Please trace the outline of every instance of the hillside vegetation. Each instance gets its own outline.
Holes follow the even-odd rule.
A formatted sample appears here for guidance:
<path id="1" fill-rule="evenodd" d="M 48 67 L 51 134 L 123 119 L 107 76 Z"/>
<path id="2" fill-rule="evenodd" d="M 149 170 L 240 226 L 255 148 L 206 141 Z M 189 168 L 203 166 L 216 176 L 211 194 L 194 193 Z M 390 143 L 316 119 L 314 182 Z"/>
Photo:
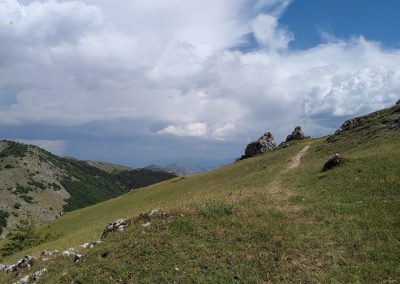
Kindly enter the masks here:
<path id="1" fill-rule="evenodd" d="M 72 246 L 78 248 L 81 243 L 99 239 L 104 226 L 115 219 L 133 217 L 133 225 L 123 232 L 113 235 L 93 249 L 80 251 L 85 255 L 81 263 L 74 263 L 71 258 L 57 257 L 45 262 L 39 261 L 35 266 L 35 270 L 45 267 L 49 270 L 38 283 L 204 283 L 396 283 L 400 277 L 400 224 L 399 220 L 400 204 L 400 122 L 400 105 L 358 119 L 328 138 L 310 139 L 294 143 L 288 148 L 280 149 L 203 174 L 166 181 L 102 203 L 69 213 L 46 227 L 43 231 L 62 234 L 58 238 L 4 260 L 10 263 L 25 254 L 39 255 L 43 249 L 65 249 Z M 335 153 L 340 153 L 344 163 L 330 171 L 321 172 L 324 163 Z M 143 227 L 144 220 L 138 214 L 157 208 L 160 213 L 151 219 L 149 226 Z M 28 273 L 24 270 L 20 275 L 0 274 L 0 282 L 11 282 Z"/>
<path id="2" fill-rule="evenodd" d="M 74 210 L 116 197 L 128 192 L 133 188 L 138 188 L 172 178 L 174 174 L 141 170 L 135 170 L 105 163 L 80 161 L 76 159 L 58 157 L 36 146 L 2 140 L 0 144 L 0 212 L 0 230 L 7 226 L 15 226 L 19 220 L 29 218 L 40 223 L 46 223 L 56 219 L 65 212 Z M 112 168 L 112 171 L 106 171 L 103 167 Z"/>

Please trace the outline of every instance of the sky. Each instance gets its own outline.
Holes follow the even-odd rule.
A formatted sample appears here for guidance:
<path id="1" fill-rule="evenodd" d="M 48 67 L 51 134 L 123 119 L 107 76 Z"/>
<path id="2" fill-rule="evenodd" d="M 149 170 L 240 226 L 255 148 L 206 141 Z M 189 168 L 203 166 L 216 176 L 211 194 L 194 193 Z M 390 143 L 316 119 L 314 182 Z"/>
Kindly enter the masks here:
<path id="1" fill-rule="evenodd" d="M 0 0 L 0 138 L 16 140 L 38 145 L 56 154 L 88 160 L 100 160 L 138 167 L 154 163 L 163 165 L 174 162 L 197 163 L 204 166 L 215 166 L 232 161 L 243 153 L 246 145 L 268 131 L 273 132 L 278 143 L 300 124 L 307 135 L 319 136 L 334 132 L 346 119 L 392 105 L 400 98 L 400 2 L 396 0 L 198 0 L 146 0 L 124 1 L 94 0 L 64 1 Z"/>

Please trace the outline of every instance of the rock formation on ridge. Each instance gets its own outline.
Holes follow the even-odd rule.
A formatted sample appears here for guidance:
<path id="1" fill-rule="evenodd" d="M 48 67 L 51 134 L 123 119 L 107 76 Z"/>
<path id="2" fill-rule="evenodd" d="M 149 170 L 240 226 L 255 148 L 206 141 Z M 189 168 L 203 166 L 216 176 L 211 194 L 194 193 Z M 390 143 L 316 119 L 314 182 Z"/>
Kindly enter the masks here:
<path id="1" fill-rule="evenodd" d="M 265 152 L 271 151 L 275 149 L 277 147 L 275 141 L 273 134 L 269 132 L 267 132 L 256 141 L 254 141 L 248 144 L 245 150 L 245 155 L 244 155 L 239 159 L 241 160 L 253 157 L 264 153 Z"/>

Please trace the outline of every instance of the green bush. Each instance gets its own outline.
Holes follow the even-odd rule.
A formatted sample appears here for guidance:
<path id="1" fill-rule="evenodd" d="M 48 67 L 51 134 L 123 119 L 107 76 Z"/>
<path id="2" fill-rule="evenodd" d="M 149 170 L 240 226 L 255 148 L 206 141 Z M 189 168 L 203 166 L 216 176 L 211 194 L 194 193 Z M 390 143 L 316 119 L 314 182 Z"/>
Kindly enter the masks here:
<path id="1" fill-rule="evenodd" d="M 0 153 L 0 157 L 6 157 L 10 156 L 19 157 L 25 157 L 26 153 L 28 149 L 28 146 L 26 145 L 10 141 L 9 144 L 9 146 L 1 152 Z"/>
<path id="2" fill-rule="evenodd" d="M 44 190 L 46 190 L 46 188 L 45 184 L 44 184 L 41 182 L 30 180 L 28 183 L 28 185 Z"/>
<path id="3" fill-rule="evenodd" d="M 34 203 L 34 198 L 25 194 L 21 194 L 23 195 L 20 195 L 20 199 L 21 198 L 26 202 L 32 204 Z"/>
<path id="4" fill-rule="evenodd" d="M 0 210 L 0 235 L 1 235 L 3 231 L 3 227 L 6 227 L 7 225 L 7 220 L 9 216 L 9 213 L 6 211 Z"/>
<path id="5" fill-rule="evenodd" d="M 28 219 L 24 220 L 20 220 L 19 224 L 17 224 L 15 228 L 10 229 L 9 233 L 7 235 L 6 241 L 2 248 L 0 249 L 0 253 L 3 257 L 11 255 L 19 251 L 38 245 L 43 242 L 49 239 L 49 235 L 44 235 L 40 234 L 36 227 L 35 223 L 31 220 Z"/>
<path id="6" fill-rule="evenodd" d="M 21 204 L 17 202 L 18 203 L 16 203 L 12 206 L 16 209 L 20 209 L 21 208 Z"/>
<path id="7" fill-rule="evenodd" d="M 26 194 L 30 192 L 31 190 L 32 192 L 32 189 L 28 187 L 20 186 L 22 185 L 17 184 L 16 189 L 16 191 L 14 192 L 21 194 Z"/>

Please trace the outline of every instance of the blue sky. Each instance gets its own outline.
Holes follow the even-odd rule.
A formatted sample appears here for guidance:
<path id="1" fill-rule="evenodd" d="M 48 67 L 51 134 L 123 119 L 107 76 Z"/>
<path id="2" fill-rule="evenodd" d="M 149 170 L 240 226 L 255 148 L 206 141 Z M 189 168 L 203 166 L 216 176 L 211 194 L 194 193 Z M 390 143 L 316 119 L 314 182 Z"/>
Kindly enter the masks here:
<path id="1" fill-rule="evenodd" d="M 2 0 L 0 6 L 0 137 L 39 145 L 57 154 L 92 160 L 102 160 L 134 166 L 144 166 L 151 163 L 196 162 L 202 165 L 217 165 L 231 161 L 242 154 L 247 143 L 258 138 L 264 131 L 272 131 L 279 143 L 296 125 L 302 125 L 308 135 L 317 136 L 333 132 L 345 119 L 391 105 L 400 98 L 400 32 L 400 1 L 390 0 L 323 0 L 219 0 L 146 0 L 126 1 L 118 6 L 107 0 L 56 1 Z"/>
<path id="2" fill-rule="evenodd" d="M 280 20 L 282 25 L 287 25 L 291 31 L 295 34 L 296 40 L 291 43 L 291 47 L 297 49 L 311 48 L 321 43 L 321 33 L 327 33 L 335 36 L 339 38 L 348 38 L 361 35 L 371 40 L 379 41 L 389 48 L 396 48 L 400 47 L 400 35 L 399 31 L 400 21 L 400 2 L 396 0 L 322 0 L 299 0 L 292 3 L 287 9 Z"/>

